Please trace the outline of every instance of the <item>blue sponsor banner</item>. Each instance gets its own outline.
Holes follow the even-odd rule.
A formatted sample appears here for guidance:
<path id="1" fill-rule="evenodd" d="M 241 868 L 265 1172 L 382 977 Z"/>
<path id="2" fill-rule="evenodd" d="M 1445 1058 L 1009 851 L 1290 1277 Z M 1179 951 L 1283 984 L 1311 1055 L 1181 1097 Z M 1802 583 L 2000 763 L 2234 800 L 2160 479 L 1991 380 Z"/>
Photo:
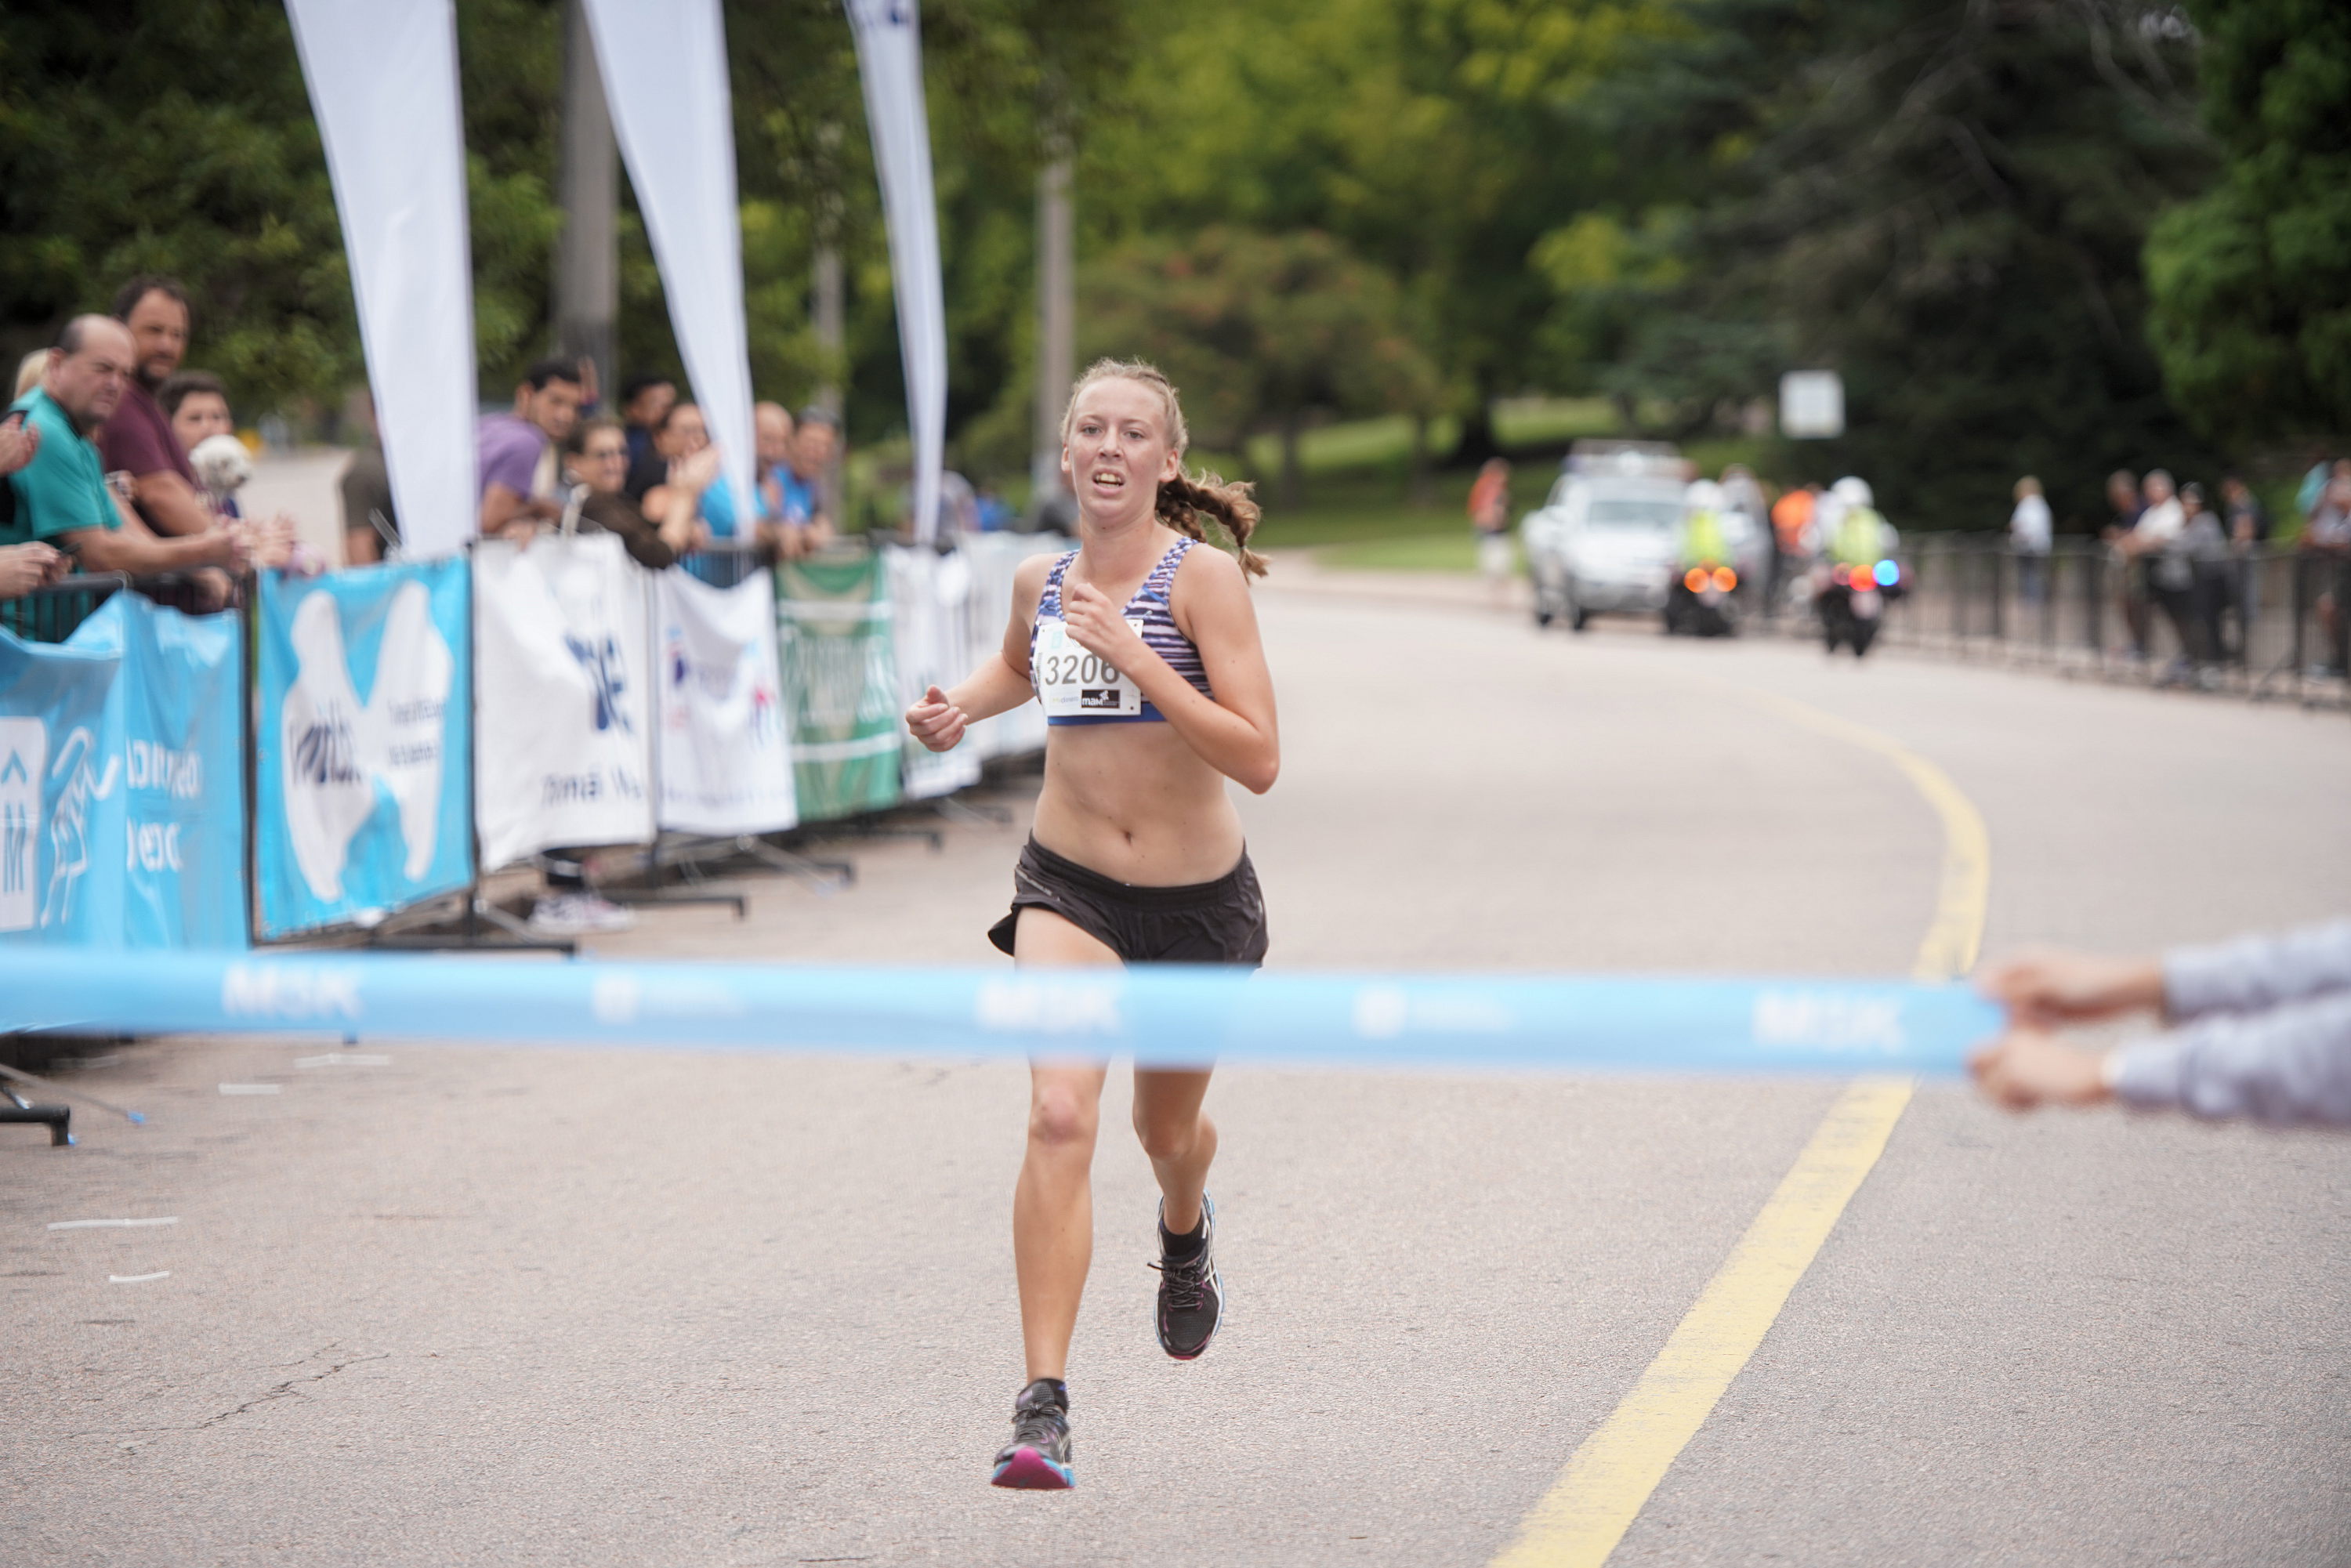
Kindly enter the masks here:
<path id="1" fill-rule="evenodd" d="M 1147 965 L 1123 970 L 842 967 L 707 963 L 530 963 L 386 955 L 162 956 L 121 977 L 0 956 L 0 1028 L 70 1025 L 131 1031 L 326 1031 L 355 1038 L 557 1046 L 1102 1059 L 1126 1052 L 1146 1065 L 1178 1067 L 1221 1061 L 1328 1067 L 1688 1072 L 1959 1073 L 1969 1049 L 1999 1030 L 2001 1013 L 1965 985 L 1795 978 L 1534 976 L 1375 976 Z"/>
<path id="2" fill-rule="evenodd" d="M 464 888 L 473 878 L 469 810 L 471 676 L 467 564 L 454 559 L 368 567 L 305 580 L 264 574 L 259 602 L 259 703 L 256 733 L 256 875 L 259 930 L 266 939 L 342 924 L 368 925 L 409 904 Z"/>
<path id="3" fill-rule="evenodd" d="M 120 843 L 104 841 L 105 818 L 120 788 L 120 758 L 110 744 L 110 706 L 122 663 L 119 628 L 123 595 L 117 594 L 78 629 L 71 644 L 30 644 L 0 631 L 0 943 L 96 943 L 121 928 Z"/>
<path id="4" fill-rule="evenodd" d="M 241 628 L 233 615 L 191 617 L 125 592 L 111 596 L 63 645 L 32 645 L 0 633 L 0 941 L 112 948 L 237 948 L 246 945 L 243 773 L 238 714 L 243 672 Z"/>
<path id="5" fill-rule="evenodd" d="M 132 946 L 242 948 L 250 943 L 246 893 L 244 771 L 239 710 L 245 689 L 242 625 L 235 614 L 191 616 L 119 592 L 108 604 L 119 612 L 123 664 L 113 704 L 119 715 L 122 766 L 120 808 L 124 850 L 123 940 Z"/>

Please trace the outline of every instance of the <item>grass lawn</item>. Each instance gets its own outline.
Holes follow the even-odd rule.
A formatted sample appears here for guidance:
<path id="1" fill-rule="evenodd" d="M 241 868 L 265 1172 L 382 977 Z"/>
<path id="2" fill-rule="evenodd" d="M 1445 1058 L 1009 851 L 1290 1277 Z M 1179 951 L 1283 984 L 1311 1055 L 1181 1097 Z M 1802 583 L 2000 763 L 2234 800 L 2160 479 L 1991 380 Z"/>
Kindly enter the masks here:
<path id="1" fill-rule="evenodd" d="M 1455 518 L 1448 532 L 1394 538 L 1333 545 L 1317 550 L 1316 563 L 1336 569 L 1455 572 L 1470 573 L 1478 570 L 1476 541 L 1463 520 Z"/>

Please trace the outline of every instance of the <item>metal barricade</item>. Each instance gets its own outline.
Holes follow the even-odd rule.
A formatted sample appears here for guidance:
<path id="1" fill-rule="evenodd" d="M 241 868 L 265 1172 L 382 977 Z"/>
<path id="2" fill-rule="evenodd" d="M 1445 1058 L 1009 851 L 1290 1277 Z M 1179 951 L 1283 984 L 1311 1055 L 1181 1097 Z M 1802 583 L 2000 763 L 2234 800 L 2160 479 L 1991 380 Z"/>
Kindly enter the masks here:
<path id="1" fill-rule="evenodd" d="M 217 608 L 202 603 L 203 586 L 192 576 L 177 572 L 139 577 L 119 572 L 78 573 L 15 599 L 0 601 L 0 626 L 26 642 L 61 644 L 106 599 L 127 588 L 158 604 L 193 614 Z"/>
<path id="2" fill-rule="evenodd" d="M 33 590 L 21 597 L 0 601 L 0 626 L 26 642 L 61 644 L 108 597 L 132 585 L 132 580 L 124 573 L 76 574 L 60 581 Z"/>
<path id="3" fill-rule="evenodd" d="M 731 589 L 774 562 L 772 551 L 754 542 L 732 539 L 715 539 L 678 558 L 677 568 L 717 589 Z"/>
<path id="4" fill-rule="evenodd" d="M 1920 534 L 1905 538 L 1902 554 L 1911 580 L 1907 600 L 1891 612 L 1884 635 L 1887 643 L 1949 656 L 2039 665 L 2105 678 L 2197 685 L 2313 703 L 2351 701 L 2342 681 L 2351 632 L 2351 558 L 2272 545 L 2235 550 L 2221 559 L 2162 562 L 2147 557 L 2126 558 L 2103 540 L 2063 538 L 2046 553 L 2018 551 L 2005 534 Z"/>

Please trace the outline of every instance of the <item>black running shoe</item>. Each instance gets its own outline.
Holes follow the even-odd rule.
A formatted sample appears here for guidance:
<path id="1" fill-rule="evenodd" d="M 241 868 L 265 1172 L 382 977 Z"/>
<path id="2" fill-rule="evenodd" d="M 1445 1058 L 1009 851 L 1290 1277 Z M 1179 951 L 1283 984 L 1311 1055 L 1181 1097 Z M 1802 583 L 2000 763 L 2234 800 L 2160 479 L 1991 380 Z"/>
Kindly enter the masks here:
<path id="1" fill-rule="evenodd" d="M 1025 1490 L 1069 1490 L 1074 1487 L 1065 1385 L 1051 1379 L 1038 1379 L 1025 1387 L 1014 1404 L 1012 1440 L 997 1455 L 991 1479 L 994 1486 Z"/>
<path id="2" fill-rule="evenodd" d="M 1186 1361 L 1198 1357 L 1207 1347 L 1220 1326 L 1224 1300 L 1213 1257 L 1214 1202 L 1203 1197 L 1203 1243 L 1197 1254 L 1182 1260 L 1167 1255 L 1164 1239 L 1161 1262 L 1151 1265 L 1162 1273 L 1155 1316 L 1158 1343 L 1170 1358 Z"/>

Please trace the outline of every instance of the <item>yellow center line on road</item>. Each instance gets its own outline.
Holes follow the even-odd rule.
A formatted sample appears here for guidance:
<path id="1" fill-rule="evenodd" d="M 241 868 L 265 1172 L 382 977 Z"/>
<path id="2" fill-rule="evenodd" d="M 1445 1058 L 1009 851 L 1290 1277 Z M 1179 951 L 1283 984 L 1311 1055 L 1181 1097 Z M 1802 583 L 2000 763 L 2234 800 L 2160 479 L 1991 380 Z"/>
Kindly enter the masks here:
<path id="1" fill-rule="evenodd" d="M 1943 829 L 1944 851 L 1936 911 L 1914 963 L 1913 978 L 1929 982 L 1961 977 L 1972 970 L 1979 956 L 1988 907 L 1991 855 L 1989 835 L 1980 812 L 1939 768 L 1874 729 L 1774 694 L 1749 690 L 1743 695 L 1794 723 L 1883 756 L 1899 768 L 1938 816 Z"/>
<path id="2" fill-rule="evenodd" d="M 1909 1079 L 1861 1079 L 1845 1088 L 1752 1224 L 1632 1390 L 1601 1427 L 1580 1447 L 1491 1568 L 1596 1568 L 1609 1557 L 1677 1457 L 1755 1352 L 1849 1202 L 1881 1155 L 1914 1089 Z M 1955 979 L 1973 968 L 1989 904 L 1990 835 L 1977 809 L 1938 767 L 1876 731 L 1776 695 L 1745 690 L 1742 694 L 1798 724 L 1886 757 L 1902 771 L 1938 815 L 1943 828 L 1944 852 L 1935 915 L 1917 955 L 1913 976 L 1923 980 Z"/>

